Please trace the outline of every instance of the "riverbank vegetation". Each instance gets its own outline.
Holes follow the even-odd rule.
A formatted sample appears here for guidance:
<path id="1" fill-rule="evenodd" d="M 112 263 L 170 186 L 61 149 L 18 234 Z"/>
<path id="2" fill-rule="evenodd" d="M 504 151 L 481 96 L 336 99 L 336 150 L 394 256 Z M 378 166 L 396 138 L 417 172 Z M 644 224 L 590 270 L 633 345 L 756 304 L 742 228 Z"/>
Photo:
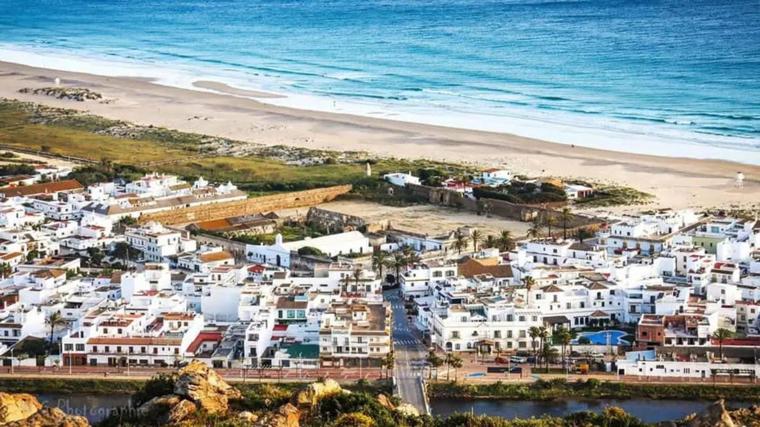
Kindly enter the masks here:
<path id="1" fill-rule="evenodd" d="M 697 384 L 648 384 L 601 381 L 593 379 L 570 382 L 563 379 L 541 380 L 530 383 L 512 383 L 498 382 L 487 384 L 473 384 L 449 382 L 430 383 L 428 387 L 431 398 L 459 398 L 533 400 L 549 400 L 570 398 L 597 399 L 624 399 L 633 398 L 717 400 L 721 399 L 749 401 L 760 401 L 760 386 Z"/>

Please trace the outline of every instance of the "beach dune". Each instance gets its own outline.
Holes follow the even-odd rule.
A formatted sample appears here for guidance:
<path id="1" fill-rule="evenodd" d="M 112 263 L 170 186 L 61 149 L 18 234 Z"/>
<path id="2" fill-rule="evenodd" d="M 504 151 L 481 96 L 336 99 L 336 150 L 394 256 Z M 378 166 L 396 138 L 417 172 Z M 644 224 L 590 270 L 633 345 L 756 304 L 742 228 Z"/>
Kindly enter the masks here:
<path id="1" fill-rule="evenodd" d="M 0 97 L 29 101 L 57 107 L 72 108 L 111 118 L 270 145 L 285 145 L 342 151 L 365 151 L 376 155 L 470 163 L 486 166 L 506 167 L 515 173 L 533 176 L 555 176 L 627 185 L 657 196 L 654 206 L 680 208 L 690 207 L 724 208 L 757 206 L 760 202 L 760 166 L 741 164 L 726 161 L 663 157 L 607 151 L 553 143 L 512 135 L 452 128 L 349 115 L 301 110 L 270 105 L 265 100 L 278 95 L 233 88 L 221 82 L 197 81 L 193 85 L 201 90 L 190 90 L 158 85 L 147 79 L 109 77 L 53 70 L 0 62 Z M 48 96 L 19 93 L 19 89 L 52 86 L 57 77 L 64 86 L 87 88 L 100 93 L 111 102 L 59 100 Z M 734 178 L 739 170 L 745 174 L 744 186 L 736 187 Z"/>

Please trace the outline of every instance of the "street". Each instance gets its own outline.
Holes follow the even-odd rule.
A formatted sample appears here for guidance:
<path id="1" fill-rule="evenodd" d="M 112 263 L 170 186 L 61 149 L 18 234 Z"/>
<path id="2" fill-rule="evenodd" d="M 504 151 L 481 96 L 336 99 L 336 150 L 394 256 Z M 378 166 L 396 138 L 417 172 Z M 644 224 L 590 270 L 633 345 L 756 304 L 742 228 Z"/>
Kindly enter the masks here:
<path id="1" fill-rule="evenodd" d="M 385 299 L 391 304 L 393 312 L 392 338 L 395 357 L 394 376 L 396 380 L 400 398 L 405 402 L 410 403 L 422 413 L 427 413 L 427 407 L 422 385 L 423 365 L 427 355 L 427 349 L 423 344 L 418 335 L 415 328 L 410 324 L 407 318 L 403 300 L 398 296 L 398 289 L 384 292 Z"/>

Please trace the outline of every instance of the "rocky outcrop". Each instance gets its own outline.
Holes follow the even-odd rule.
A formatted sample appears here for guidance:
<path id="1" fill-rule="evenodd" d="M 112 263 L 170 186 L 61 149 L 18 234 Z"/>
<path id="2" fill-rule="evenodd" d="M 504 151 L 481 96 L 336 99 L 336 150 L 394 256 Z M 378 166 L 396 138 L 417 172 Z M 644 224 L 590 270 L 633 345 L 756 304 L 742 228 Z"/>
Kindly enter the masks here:
<path id="1" fill-rule="evenodd" d="M 731 427 L 760 426 L 760 406 L 753 406 L 749 408 L 743 408 L 731 411 L 726 408 L 723 399 L 712 404 L 699 413 L 688 416 L 681 422 L 677 424 L 686 427 Z"/>
<path id="2" fill-rule="evenodd" d="M 29 94 L 50 96 L 59 99 L 71 100 L 81 102 L 89 100 L 100 100 L 103 98 L 101 94 L 85 88 L 74 88 L 52 87 L 45 87 L 41 88 L 23 88 L 19 90 L 20 93 Z"/>
<path id="3" fill-rule="evenodd" d="M 296 394 L 293 400 L 293 404 L 300 409 L 305 410 L 310 410 L 315 407 L 321 399 L 345 392 L 335 380 L 328 379 L 322 382 L 317 382 L 309 384 L 307 387 Z"/>
<path id="4" fill-rule="evenodd" d="M 90 425 L 86 418 L 79 416 L 73 416 L 67 414 L 59 408 L 49 408 L 45 407 L 38 411 L 28 418 L 3 425 L 5 427 L 89 427 Z"/>
<path id="5" fill-rule="evenodd" d="M 33 395 L 27 394 L 13 394 L 0 392 L 0 424 L 11 422 L 27 418 L 35 413 L 43 407 Z"/>
<path id="6" fill-rule="evenodd" d="M 256 420 L 252 425 L 256 427 L 300 427 L 300 421 L 303 414 L 297 407 L 290 403 L 288 403 L 278 408 L 277 411 L 269 413 L 265 413 L 262 417 Z"/>
<path id="7" fill-rule="evenodd" d="M 229 400 L 241 399 L 241 393 L 236 389 L 227 383 L 214 371 L 202 362 L 194 360 L 185 367 L 179 371 L 177 379 L 175 383 L 174 394 L 188 399 L 193 402 L 200 408 L 211 414 L 226 413 L 229 407 Z"/>
<path id="8" fill-rule="evenodd" d="M 84 427 L 90 425 L 86 418 L 79 416 L 73 416 L 69 415 L 57 408 L 46 408 L 33 396 L 29 394 L 13 394 L 0 392 L 0 425 L 11 427 Z"/>

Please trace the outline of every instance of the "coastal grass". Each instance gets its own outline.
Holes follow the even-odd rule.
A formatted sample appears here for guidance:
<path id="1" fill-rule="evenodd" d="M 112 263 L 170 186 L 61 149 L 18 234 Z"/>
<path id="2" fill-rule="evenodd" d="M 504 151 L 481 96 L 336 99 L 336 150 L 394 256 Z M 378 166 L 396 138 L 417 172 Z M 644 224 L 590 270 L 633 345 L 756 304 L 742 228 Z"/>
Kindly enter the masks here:
<path id="1" fill-rule="evenodd" d="M 745 386 L 737 385 L 689 384 L 649 384 L 600 381 L 595 379 L 573 382 L 568 382 L 563 379 L 541 380 L 531 383 L 506 383 L 500 381 L 488 384 L 471 384 L 450 382 L 442 383 L 430 383 L 428 390 L 431 398 L 499 399 L 510 400 L 560 400 L 568 397 L 590 399 L 626 399 L 633 398 L 711 400 L 725 399 L 743 401 L 760 402 L 760 386 L 756 385 Z"/>
<path id="2" fill-rule="evenodd" d="M 200 176 L 216 182 L 230 181 L 252 194 L 258 194 L 302 190 L 334 185 L 354 184 L 358 191 L 376 189 L 381 175 L 391 172 L 427 169 L 442 170 L 461 175 L 471 168 L 459 165 L 425 160 L 409 160 L 390 158 L 373 158 L 365 153 L 348 152 L 344 153 L 288 147 L 262 147 L 253 154 L 239 156 L 221 155 L 207 147 L 208 142 L 245 143 L 154 127 L 138 127 L 133 132 L 130 124 L 100 117 L 78 113 L 71 110 L 54 109 L 3 99 L 0 103 L 0 144 L 10 148 L 30 150 L 106 163 L 139 167 L 148 171 L 168 172 L 190 179 Z M 366 162 L 372 164 L 372 177 L 366 177 Z M 120 129 L 117 137 L 110 133 L 114 128 Z"/>

